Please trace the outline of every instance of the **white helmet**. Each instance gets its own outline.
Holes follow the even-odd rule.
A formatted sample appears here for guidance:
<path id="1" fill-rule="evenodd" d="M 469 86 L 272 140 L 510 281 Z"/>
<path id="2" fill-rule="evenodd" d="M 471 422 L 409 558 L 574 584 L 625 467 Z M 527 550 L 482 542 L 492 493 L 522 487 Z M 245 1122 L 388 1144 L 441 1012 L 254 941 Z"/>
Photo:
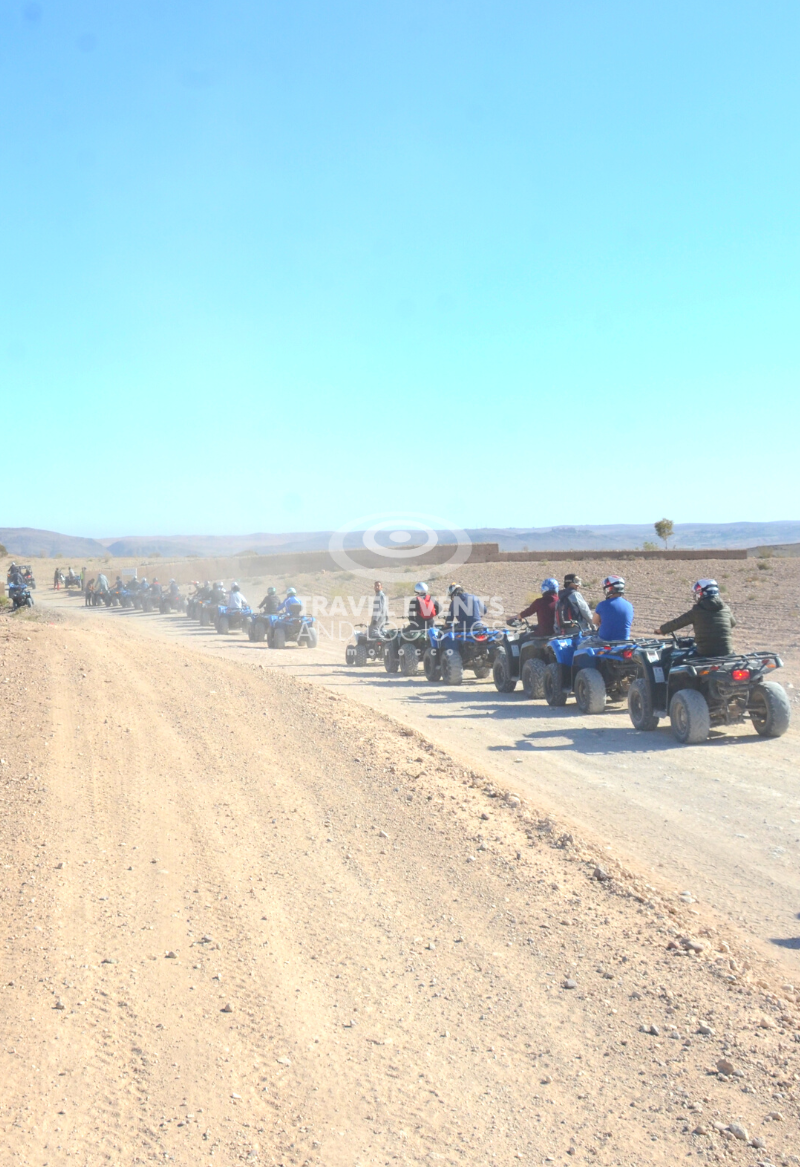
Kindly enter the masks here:
<path id="1" fill-rule="evenodd" d="M 427 583 L 423 582 L 419 582 L 415 584 L 414 589 L 415 593 L 419 595 L 426 595 L 428 592 L 428 587 Z"/>
<path id="2" fill-rule="evenodd" d="M 716 580 L 706 578 L 695 581 L 692 590 L 696 601 L 705 596 L 713 596 L 719 594 L 719 587 Z"/>
<path id="3" fill-rule="evenodd" d="M 603 582 L 603 591 L 607 597 L 619 596 L 623 594 L 625 590 L 625 582 L 624 578 L 614 575 L 608 575 Z"/>

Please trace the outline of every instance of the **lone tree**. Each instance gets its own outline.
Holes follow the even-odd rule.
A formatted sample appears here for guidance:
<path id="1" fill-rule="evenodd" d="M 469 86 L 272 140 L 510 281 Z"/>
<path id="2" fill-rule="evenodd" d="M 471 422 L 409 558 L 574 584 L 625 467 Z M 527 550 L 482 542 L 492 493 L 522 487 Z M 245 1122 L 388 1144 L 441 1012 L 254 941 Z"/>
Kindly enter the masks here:
<path id="1" fill-rule="evenodd" d="M 668 549 L 668 542 L 674 533 L 674 524 L 672 520 L 664 518 L 654 523 L 654 529 L 659 539 L 663 541 L 665 549 Z"/>

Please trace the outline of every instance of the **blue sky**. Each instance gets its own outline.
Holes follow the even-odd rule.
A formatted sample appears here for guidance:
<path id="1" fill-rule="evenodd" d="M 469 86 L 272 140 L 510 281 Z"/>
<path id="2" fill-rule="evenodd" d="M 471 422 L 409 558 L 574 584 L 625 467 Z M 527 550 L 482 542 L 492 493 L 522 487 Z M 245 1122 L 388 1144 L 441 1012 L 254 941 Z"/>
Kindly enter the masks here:
<path id="1" fill-rule="evenodd" d="M 797 518 L 800 223 L 798 144 L 800 5 L 792 3 L 493 0 L 334 0 L 117 0 L 0 1 L 0 430 L 7 471 L 0 525 L 28 525 L 90 535 L 323 529 L 384 510 L 434 511 L 463 526 L 649 521 L 667 512 L 675 521 Z M 9 490 L 9 465 L 26 470 Z"/>

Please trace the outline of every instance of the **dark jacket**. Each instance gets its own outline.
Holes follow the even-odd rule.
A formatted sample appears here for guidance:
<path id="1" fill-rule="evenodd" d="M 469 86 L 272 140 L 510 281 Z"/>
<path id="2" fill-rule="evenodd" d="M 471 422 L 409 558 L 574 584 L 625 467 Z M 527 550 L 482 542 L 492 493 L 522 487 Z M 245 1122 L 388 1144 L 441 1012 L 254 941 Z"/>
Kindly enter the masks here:
<path id="1" fill-rule="evenodd" d="M 535 615 L 538 621 L 533 630 L 539 635 L 550 637 L 554 635 L 556 610 L 558 602 L 558 595 L 554 592 L 548 592 L 543 594 L 521 612 L 521 617 L 526 618 Z"/>
<path id="2" fill-rule="evenodd" d="M 276 594 L 267 594 L 261 602 L 260 607 L 266 614 L 276 614 L 280 608 L 281 602 L 280 597 Z"/>
<path id="3" fill-rule="evenodd" d="M 446 619 L 448 624 L 454 624 L 459 628 L 471 628 L 482 619 L 486 611 L 485 605 L 477 596 L 464 592 L 452 595 Z"/>
<path id="4" fill-rule="evenodd" d="M 668 634 L 690 625 L 693 626 L 698 654 L 706 657 L 727 655 L 733 653 L 732 630 L 736 623 L 732 612 L 719 595 L 703 597 L 687 612 L 681 616 L 665 623 L 661 627 L 662 633 Z"/>

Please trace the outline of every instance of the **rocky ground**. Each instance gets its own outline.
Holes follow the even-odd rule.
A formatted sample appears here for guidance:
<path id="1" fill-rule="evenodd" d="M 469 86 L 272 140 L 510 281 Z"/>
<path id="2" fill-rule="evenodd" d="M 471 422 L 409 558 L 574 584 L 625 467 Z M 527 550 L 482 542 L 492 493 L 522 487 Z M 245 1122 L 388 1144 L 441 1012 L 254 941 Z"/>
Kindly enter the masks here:
<path id="1" fill-rule="evenodd" d="M 543 814 L 526 792 L 489 767 L 469 765 L 425 734 L 334 690 L 280 670 L 203 654 L 188 642 L 164 642 L 112 614 L 40 610 L 31 617 L 0 617 L 2 932 L 0 1162 L 34 1165 L 213 1161 L 370 1167 L 396 1163 L 596 1163 L 646 1167 L 691 1158 L 748 1165 L 800 1163 L 800 1013 L 795 988 L 732 923 L 585 839 L 567 815 Z M 728 570 L 733 599 L 751 587 L 765 610 L 780 612 L 783 564 L 773 564 L 770 587 Z M 518 565 L 503 565 L 514 605 L 527 586 Z"/>

